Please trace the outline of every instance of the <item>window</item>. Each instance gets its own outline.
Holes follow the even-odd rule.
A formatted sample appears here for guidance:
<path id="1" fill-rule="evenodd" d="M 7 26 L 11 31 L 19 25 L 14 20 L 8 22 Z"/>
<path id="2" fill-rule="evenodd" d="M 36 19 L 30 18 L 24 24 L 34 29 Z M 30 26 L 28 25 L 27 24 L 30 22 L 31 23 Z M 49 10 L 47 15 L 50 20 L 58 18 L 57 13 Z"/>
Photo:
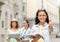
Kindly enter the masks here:
<path id="1" fill-rule="evenodd" d="M 7 22 L 8 16 L 7 18 L 8 15 L 6 11 L 5 14 L 5 28 L 7 28 L 7 25 L 6 25 L 8 21 Z"/>
<path id="2" fill-rule="evenodd" d="M 2 28 L 4 28 L 4 21 L 2 21 Z"/>
<path id="3" fill-rule="evenodd" d="M 0 11 L 0 18 L 1 16 L 1 9 Z"/>
<path id="4" fill-rule="evenodd" d="M 25 8 L 23 4 L 23 9 L 22 9 L 24 13 Z"/>
<path id="5" fill-rule="evenodd" d="M 14 13 L 14 17 L 16 18 L 18 14 L 18 13 L 17 11 L 15 15 Z"/>

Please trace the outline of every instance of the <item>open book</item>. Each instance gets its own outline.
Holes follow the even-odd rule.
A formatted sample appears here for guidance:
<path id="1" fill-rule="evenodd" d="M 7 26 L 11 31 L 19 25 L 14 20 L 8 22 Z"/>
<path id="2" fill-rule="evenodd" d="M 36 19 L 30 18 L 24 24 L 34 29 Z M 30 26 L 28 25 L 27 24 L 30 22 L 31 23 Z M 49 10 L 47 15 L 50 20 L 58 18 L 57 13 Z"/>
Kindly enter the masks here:
<path id="1" fill-rule="evenodd" d="M 36 35 L 27 35 L 31 38 L 33 38 L 38 37 L 44 39 L 42 35 L 38 34 L 34 34 Z"/>
<path id="2" fill-rule="evenodd" d="M 9 37 L 12 38 L 17 38 L 15 37 L 19 38 L 20 36 L 20 34 L 9 34 Z"/>

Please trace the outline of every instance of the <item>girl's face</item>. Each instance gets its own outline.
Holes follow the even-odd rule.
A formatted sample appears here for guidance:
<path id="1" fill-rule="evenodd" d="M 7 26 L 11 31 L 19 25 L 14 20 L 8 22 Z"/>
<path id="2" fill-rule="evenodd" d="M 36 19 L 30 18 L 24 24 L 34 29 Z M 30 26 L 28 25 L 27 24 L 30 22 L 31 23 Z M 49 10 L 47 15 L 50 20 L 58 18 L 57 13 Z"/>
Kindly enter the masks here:
<path id="1" fill-rule="evenodd" d="M 23 21 L 23 27 L 28 27 L 28 23 L 25 21 Z"/>
<path id="2" fill-rule="evenodd" d="M 45 12 L 41 11 L 40 13 L 39 11 L 37 18 L 38 16 L 39 21 L 43 23 L 46 21 L 47 16 Z"/>
<path id="3" fill-rule="evenodd" d="M 16 25 L 16 22 L 12 22 L 12 25 L 15 29 Z"/>

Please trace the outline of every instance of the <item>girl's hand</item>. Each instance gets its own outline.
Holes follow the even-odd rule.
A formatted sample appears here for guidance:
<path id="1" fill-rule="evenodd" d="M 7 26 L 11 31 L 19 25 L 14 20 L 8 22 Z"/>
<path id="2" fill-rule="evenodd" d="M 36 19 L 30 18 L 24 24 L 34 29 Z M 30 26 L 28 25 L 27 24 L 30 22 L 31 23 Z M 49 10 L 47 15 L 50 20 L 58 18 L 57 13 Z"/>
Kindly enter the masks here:
<path id="1" fill-rule="evenodd" d="M 7 41 L 11 40 L 10 39 L 10 37 L 7 37 Z"/>
<path id="2" fill-rule="evenodd" d="M 52 30 L 53 26 L 53 21 L 51 19 L 49 22 L 49 28 L 51 28 Z"/>
<path id="3" fill-rule="evenodd" d="M 29 40 L 22 39 L 22 42 L 29 42 Z"/>
<path id="4" fill-rule="evenodd" d="M 17 37 L 15 39 L 19 41 L 21 39 Z"/>

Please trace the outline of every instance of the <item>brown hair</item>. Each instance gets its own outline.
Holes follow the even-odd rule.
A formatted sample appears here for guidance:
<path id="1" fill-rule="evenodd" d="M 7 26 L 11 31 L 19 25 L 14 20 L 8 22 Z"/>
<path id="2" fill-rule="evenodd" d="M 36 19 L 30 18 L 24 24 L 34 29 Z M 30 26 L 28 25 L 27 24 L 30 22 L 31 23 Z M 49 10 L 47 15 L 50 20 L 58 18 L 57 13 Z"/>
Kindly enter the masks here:
<path id="1" fill-rule="evenodd" d="M 28 28 L 29 26 L 29 21 L 27 20 L 23 20 L 26 21 L 28 24 Z"/>
<path id="2" fill-rule="evenodd" d="M 13 25 L 12 27 L 12 23 L 14 22 L 16 23 L 16 27 L 14 28 L 19 28 L 18 21 L 11 21 L 10 26 L 12 30 Z"/>

